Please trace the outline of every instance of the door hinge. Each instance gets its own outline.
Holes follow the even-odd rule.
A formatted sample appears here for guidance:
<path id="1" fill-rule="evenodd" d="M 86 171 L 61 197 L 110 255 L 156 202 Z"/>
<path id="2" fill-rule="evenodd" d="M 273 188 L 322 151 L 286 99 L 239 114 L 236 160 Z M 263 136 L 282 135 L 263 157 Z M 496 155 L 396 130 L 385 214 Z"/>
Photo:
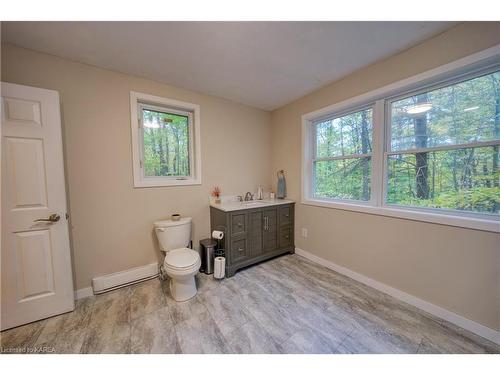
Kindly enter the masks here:
<path id="1" fill-rule="evenodd" d="M 68 213 L 65 213 L 65 216 L 66 220 L 69 220 L 70 216 Z"/>
<path id="2" fill-rule="evenodd" d="M 140 168 L 143 168 L 143 160 L 141 160 L 143 159 L 139 160 Z"/>

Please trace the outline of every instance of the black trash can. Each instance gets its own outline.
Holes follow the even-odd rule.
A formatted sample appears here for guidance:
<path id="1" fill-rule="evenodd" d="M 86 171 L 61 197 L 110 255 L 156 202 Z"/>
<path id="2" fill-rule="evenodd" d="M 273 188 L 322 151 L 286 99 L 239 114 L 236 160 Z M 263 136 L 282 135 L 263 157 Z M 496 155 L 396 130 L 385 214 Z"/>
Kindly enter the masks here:
<path id="1" fill-rule="evenodd" d="M 214 260 L 217 243 L 214 239 L 208 238 L 200 241 L 201 263 L 200 272 L 204 272 L 206 274 L 212 274 L 214 271 Z"/>

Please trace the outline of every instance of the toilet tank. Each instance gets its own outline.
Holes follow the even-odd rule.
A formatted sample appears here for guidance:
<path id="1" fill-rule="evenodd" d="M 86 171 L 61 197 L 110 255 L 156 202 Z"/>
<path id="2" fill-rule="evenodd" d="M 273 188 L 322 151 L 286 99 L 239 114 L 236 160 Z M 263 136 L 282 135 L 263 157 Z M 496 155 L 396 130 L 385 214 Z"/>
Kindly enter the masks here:
<path id="1" fill-rule="evenodd" d="M 189 246 L 191 238 L 191 222 L 192 220 L 189 216 L 176 221 L 168 220 L 154 222 L 155 230 L 161 250 L 166 252 L 172 250 Z"/>

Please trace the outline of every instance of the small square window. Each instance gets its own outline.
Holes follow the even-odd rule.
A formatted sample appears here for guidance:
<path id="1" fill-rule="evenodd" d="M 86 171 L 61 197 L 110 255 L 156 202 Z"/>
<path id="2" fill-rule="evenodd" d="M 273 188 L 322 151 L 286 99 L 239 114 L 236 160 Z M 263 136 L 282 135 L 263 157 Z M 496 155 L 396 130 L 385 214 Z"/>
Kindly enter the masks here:
<path id="1" fill-rule="evenodd" d="M 199 126 L 199 106 L 194 104 L 132 92 L 131 93 L 131 119 L 133 148 L 134 182 L 134 187 L 172 186 L 201 184 Z"/>

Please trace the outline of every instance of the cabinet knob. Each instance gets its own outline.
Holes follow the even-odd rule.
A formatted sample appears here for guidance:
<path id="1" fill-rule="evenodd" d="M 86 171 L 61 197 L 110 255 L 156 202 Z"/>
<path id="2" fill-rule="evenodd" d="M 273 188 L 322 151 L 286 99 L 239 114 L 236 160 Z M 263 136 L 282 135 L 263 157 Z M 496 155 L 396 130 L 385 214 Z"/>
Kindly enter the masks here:
<path id="1" fill-rule="evenodd" d="M 238 248 L 238 251 L 241 252 L 243 251 L 243 248 Z"/>
<path id="2" fill-rule="evenodd" d="M 238 227 L 242 227 L 244 225 L 240 222 L 238 222 L 237 225 Z"/>
<path id="3" fill-rule="evenodd" d="M 286 239 L 290 239 L 289 238 L 288 234 L 287 236 L 285 236 Z"/>
<path id="4" fill-rule="evenodd" d="M 284 214 L 286 215 L 284 216 L 288 218 L 289 216 L 289 214 Z"/>

